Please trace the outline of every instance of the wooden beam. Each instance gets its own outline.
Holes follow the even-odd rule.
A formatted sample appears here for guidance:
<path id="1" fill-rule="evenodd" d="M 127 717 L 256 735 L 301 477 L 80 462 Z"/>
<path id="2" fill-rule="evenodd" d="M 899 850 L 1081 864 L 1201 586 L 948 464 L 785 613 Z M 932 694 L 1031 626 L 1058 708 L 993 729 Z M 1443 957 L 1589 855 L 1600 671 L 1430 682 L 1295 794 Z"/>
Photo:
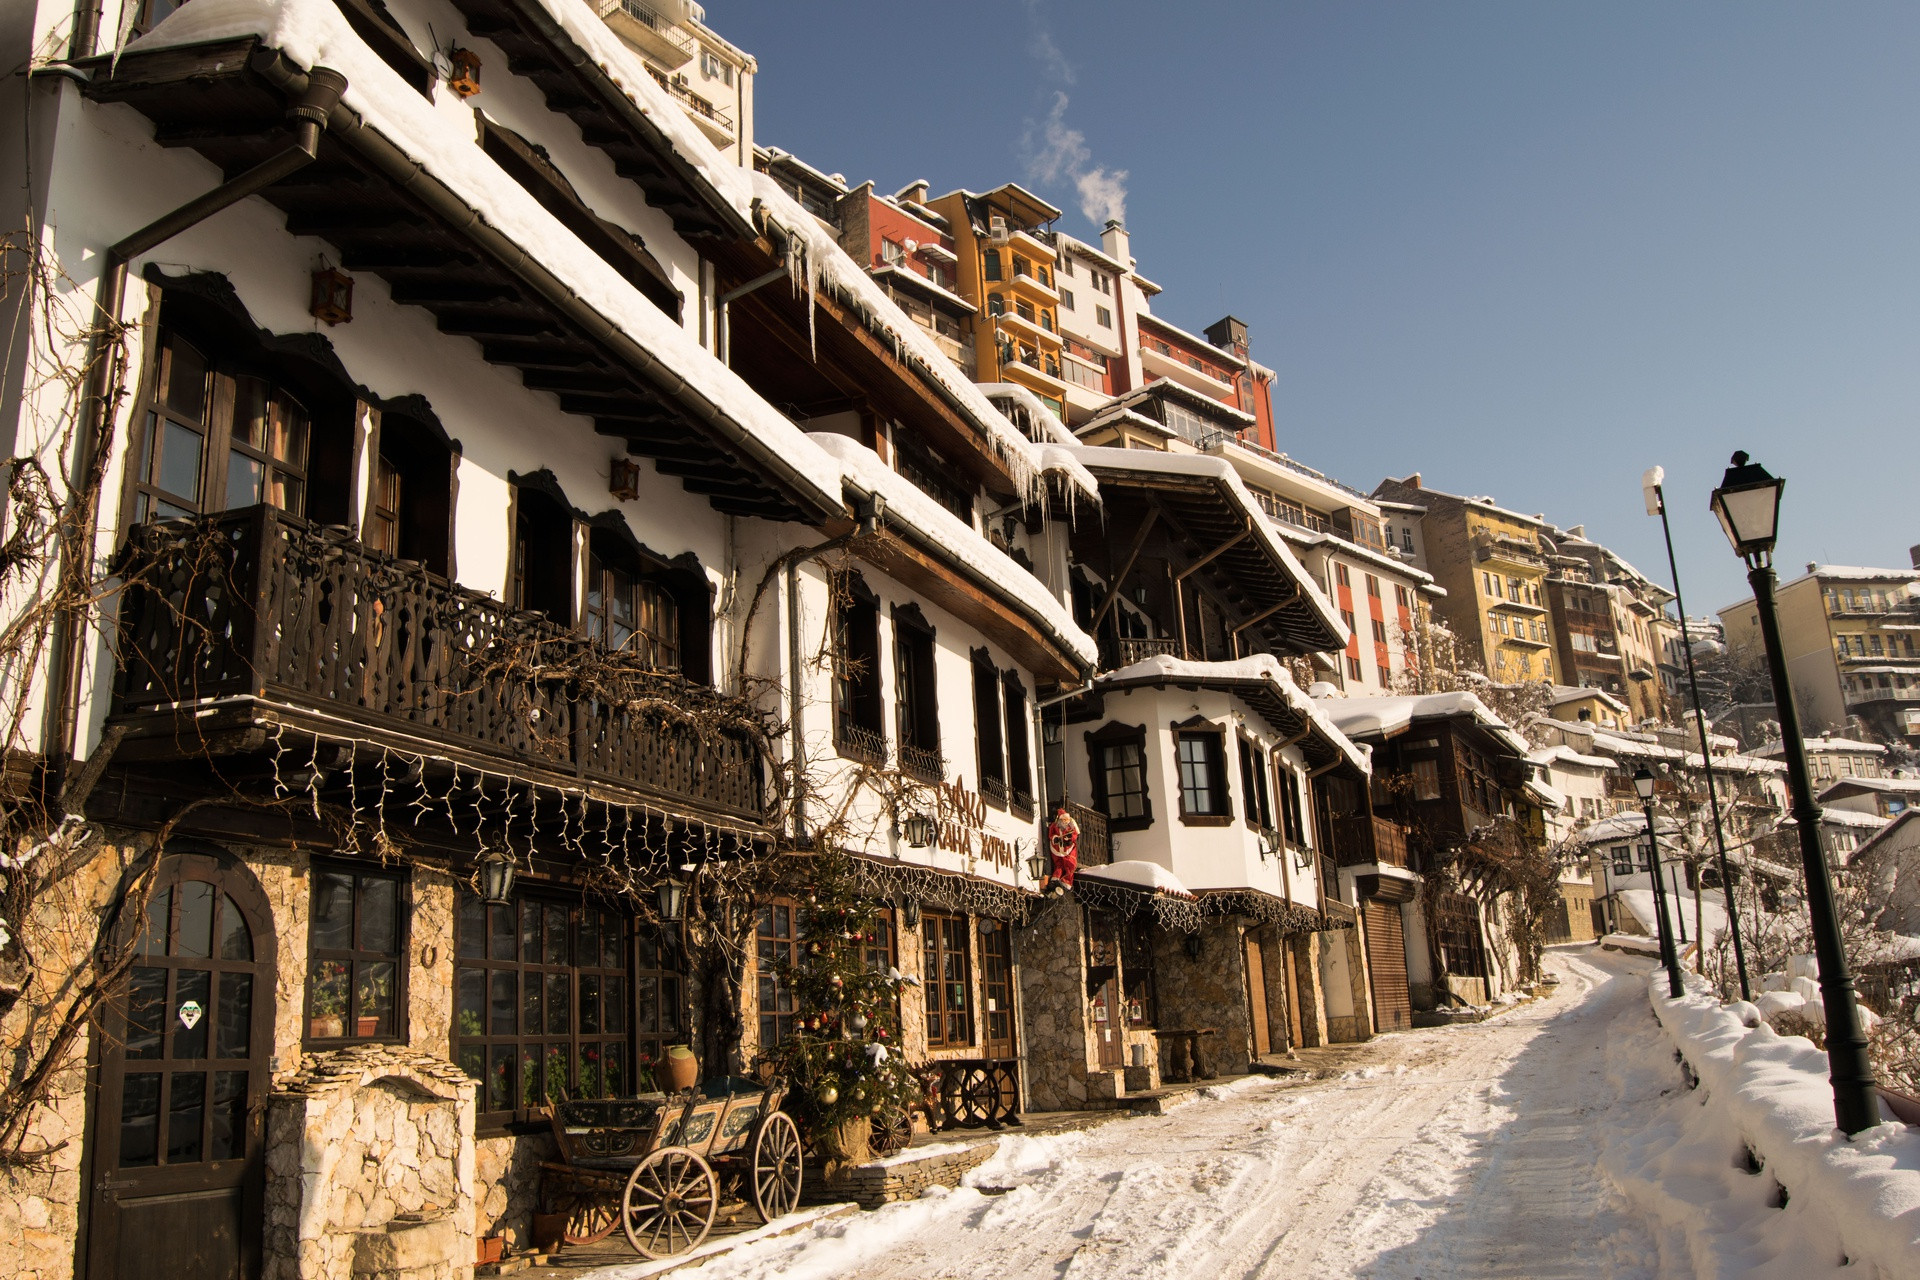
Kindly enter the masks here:
<path id="1" fill-rule="evenodd" d="M 1177 575 L 1177 580 L 1183 581 L 1194 573 L 1205 567 L 1218 557 L 1252 536 L 1252 530 L 1250 526 L 1238 534 L 1217 546 L 1200 557 Z"/>
<path id="2" fill-rule="evenodd" d="M 1294 594 L 1287 599 L 1277 603 L 1235 627 L 1232 633 L 1236 638 L 1245 631 L 1256 625 L 1293 602 L 1299 598 L 1297 586 Z"/>
<path id="3" fill-rule="evenodd" d="M 1116 602 L 1121 588 L 1134 566 L 1158 520 L 1158 511 L 1150 511 L 1136 535 L 1120 569 L 1109 583 L 1105 594 L 1088 629 L 1090 634 L 1095 633 Z"/>

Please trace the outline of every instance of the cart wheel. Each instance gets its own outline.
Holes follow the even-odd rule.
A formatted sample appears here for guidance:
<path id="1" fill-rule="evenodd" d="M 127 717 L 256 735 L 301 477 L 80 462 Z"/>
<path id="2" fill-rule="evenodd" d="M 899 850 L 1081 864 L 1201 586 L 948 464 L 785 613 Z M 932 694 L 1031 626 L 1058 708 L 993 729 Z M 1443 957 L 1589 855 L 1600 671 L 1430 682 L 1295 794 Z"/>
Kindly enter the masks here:
<path id="1" fill-rule="evenodd" d="M 885 1156 L 906 1148 L 910 1144 L 912 1133 L 912 1118 L 910 1113 L 903 1109 L 889 1111 L 874 1121 L 869 1140 L 869 1148 L 874 1156 Z"/>
<path id="2" fill-rule="evenodd" d="M 665 1147 L 652 1153 L 630 1174 L 622 1198 L 621 1225 L 634 1249 L 645 1257 L 659 1259 L 687 1251 L 704 1241 L 714 1220 L 719 1202 L 719 1183 L 710 1165 L 699 1154 L 682 1147 Z"/>
<path id="3" fill-rule="evenodd" d="M 563 1243 L 573 1246 L 582 1246 L 601 1242 L 619 1227 L 619 1209 L 610 1191 L 579 1187 L 559 1194 L 553 1199 L 552 1212 L 565 1214 L 566 1218 L 562 1233 Z"/>
<path id="4" fill-rule="evenodd" d="M 756 1211 L 763 1222 L 769 1222 L 794 1210 L 798 1203 L 802 1181 L 802 1152 L 797 1127 L 789 1115 L 774 1110 L 763 1118 L 752 1141 L 752 1195 Z"/>
<path id="5" fill-rule="evenodd" d="M 960 1086 L 960 1108 L 965 1126 L 980 1126 L 992 1123 L 997 1117 L 1000 1102 L 999 1091 L 989 1071 L 976 1069 L 968 1072 Z"/>

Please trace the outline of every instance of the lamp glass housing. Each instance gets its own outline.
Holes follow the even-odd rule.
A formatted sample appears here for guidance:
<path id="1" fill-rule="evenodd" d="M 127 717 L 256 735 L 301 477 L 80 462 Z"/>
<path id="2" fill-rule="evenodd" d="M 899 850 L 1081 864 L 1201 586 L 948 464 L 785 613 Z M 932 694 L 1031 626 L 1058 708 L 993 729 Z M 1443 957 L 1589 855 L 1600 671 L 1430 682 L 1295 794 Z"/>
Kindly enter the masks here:
<path id="1" fill-rule="evenodd" d="M 512 854 L 500 849 L 490 849 L 480 857 L 479 862 L 482 900 L 490 904 L 506 904 L 509 900 L 516 870 Z"/>
<path id="2" fill-rule="evenodd" d="M 909 846 L 916 849 L 924 848 L 932 843 L 934 834 L 934 824 L 932 818 L 924 812 L 915 812 L 908 815 L 902 822 L 902 829 Z"/>
<path id="3" fill-rule="evenodd" d="M 1779 507 L 1785 481 L 1773 476 L 1758 464 L 1751 463 L 1744 451 L 1735 454 L 1711 500 L 1711 508 L 1737 554 L 1747 559 L 1771 555 L 1777 539 Z"/>
<path id="4" fill-rule="evenodd" d="M 683 918 L 685 886 L 677 877 L 667 876 L 660 881 L 656 891 L 658 911 L 662 920 L 670 923 L 679 921 Z"/>
<path id="5" fill-rule="evenodd" d="M 918 899 L 909 897 L 903 903 L 901 909 L 901 916 L 903 927 L 909 931 L 918 929 L 921 918 L 921 911 Z"/>
<path id="6" fill-rule="evenodd" d="M 1643 802 L 1651 801 L 1655 795 L 1656 780 L 1653 774 L 1643 766 L 1633 775 L 1633 783 L 1636 793 Z"/>

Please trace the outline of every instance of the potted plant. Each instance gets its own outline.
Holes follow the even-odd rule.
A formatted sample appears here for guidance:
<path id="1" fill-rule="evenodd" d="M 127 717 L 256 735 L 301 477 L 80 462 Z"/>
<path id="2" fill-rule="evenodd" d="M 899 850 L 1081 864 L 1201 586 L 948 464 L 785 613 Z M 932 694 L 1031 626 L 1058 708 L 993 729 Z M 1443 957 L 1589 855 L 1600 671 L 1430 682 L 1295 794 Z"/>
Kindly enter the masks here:
<path id="1" fill-rule="evenodd" d="M 333 1039 L 345 1036 L 346 991 L 343 983 L 316 978 L 312 985 L 308 1035 L 315 1039 Z"/>
<path id="2" fill-rule="evenodd" d="M 378 1035 L 382 1016 L 379 1011 L 369 1015 L 363 1011 L 371 1009 L 378 1011 L 390 1009 L 393 982 L 390 969 L 372 967 L 362 974 L 358 989 L 358 1007 L 362 1012 L 356 1021 L 356 1036 L 366 1038 Z"/>

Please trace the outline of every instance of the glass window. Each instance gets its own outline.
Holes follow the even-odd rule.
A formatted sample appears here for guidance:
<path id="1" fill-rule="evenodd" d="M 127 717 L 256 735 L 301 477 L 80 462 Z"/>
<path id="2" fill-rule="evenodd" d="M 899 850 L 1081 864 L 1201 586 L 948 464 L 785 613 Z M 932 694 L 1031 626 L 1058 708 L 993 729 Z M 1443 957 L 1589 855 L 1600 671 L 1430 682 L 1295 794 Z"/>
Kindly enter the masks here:
<path id="1" fill-rule="evenodd" d="M 1104 744 L 1098 747 L 1101 778 L 1104 782 L 1101 798 L 1108 818 L 1119 820 L 1145 818 L 1147 814 L 1143 761 L 1143 747 L 1140 739 Z"/>
<path id="2" fill-rule="evenodd" d="M 1180 732 L 1176 743 L 1183 814 L 1190 816 L 1223 816 L 1230 812 L 1223 762 L 1222 738 L 1218 732 Z"/>
<path id="3" fill-rule="evenodd" d="M 678 601 L 658 582 L 640 577 L 630 565 L 623 565 L 595 553 L 588 554 L 588 583 L 585 616 L 588 637 L 610 649 L 628 651 L 641 659 L 651 670 L 678 673 L 682 664 Z"/>
<path id="4" fill-rule="evenodd" d="M 980 787 L 983 794 L 1002 800 L 1007 797 L 1006 763 L 1002 725 L 1002 708 L 997 689 L 997 676 L 993 666 L 983 653 L 976 653 L 973 664 L 974 705 Z"/>
<path id="5" fill-rule="evenodd" d="M 310 1042 L 395 1041 L 403 1039 L 406 917 L 407 905 L 404 880 L 395 874 L 316 864 L 309 873 L 310 899 L 309 957 L 306 996 L 306 1040 Z"/>
<path id="6" fill-rule="evenodd" d="M 971 1004 L 971 978 L 967 916 L 925 911 L 922 917 L 924 960 L 923 988 L 926 1003 L 927 1043 L 931 1049 L 972 1045 Z"/>
<path id="7" fill-rule="evenodd" d="M 756 933 L 757 986 L 760 1051 L 764 1052 L 790 1039 L 796 1026 L 797 1008 L 789 974 L 800 962 L 798 937 L 798 904 L 790 899 L 776 898 L 758 907 Z"/>
<path id="8" fill-rule="evenodd" d="M 456 917 L 455 1061 L 482 1085 L 477 1110 L 498 1120 L 562 1100 L 625 1096 L 656 1088 L 652 1067 L 669 1045 L 683 1039 L 682 962 L 673 946 L 650 935 L 642 940 L 639 970 L 634 967 L 635 926 L 629 916 L 594 905 L 523 895 L 506 904 L 488 904 L 463 890 Z"/>
<path id="9" fill-rule="evenodd" d="M 1102 327 L 1113 328 L 1112 312 L 1105 306 L 1096 305 L 1096 323 Z"/>
<path id="10" fill-rule="evenodd" d="M 1032 809 L 1034 803 L 1030 739 L 1030 727 L 1028 723 L 1026 692 L 1016 673 L 1010 670 L 1003 674 L 1002 682 L 1007 750 L 1008 779 L 1013 802 L 1021 808 Z"/>
<path id="11" fill-rule="evenodd" d="M 1413 782 L 1415 800 L 1423 801 L 1440 799 L 1440 790 L 1438 761 L 1433 759 L 1423 759 L 1410 762 L 1410 771 Z"/>
<path id="12" fill-rule="evenodd" d="M 982 254 L 983 272 L 984 278 L 989 281 L 998 281 L 1002 279 L 1002 264 L 1000 252 L 996 249 L 988 249 Z"/>

